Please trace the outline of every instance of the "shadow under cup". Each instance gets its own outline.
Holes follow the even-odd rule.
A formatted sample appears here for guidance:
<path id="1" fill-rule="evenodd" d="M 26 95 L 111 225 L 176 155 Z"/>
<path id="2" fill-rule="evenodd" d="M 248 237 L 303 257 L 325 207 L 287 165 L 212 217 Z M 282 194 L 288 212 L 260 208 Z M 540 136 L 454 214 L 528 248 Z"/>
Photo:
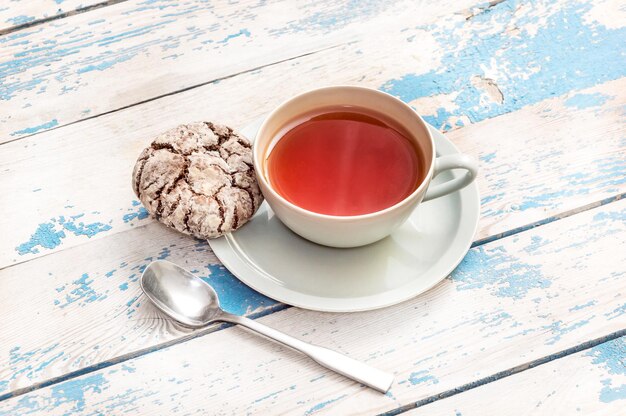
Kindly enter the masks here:
<path id="1" fill-rule="evenodd" d="M 413 210 L 422 199 L 432 176 L 435 149 L 432 137 L 426 125 L 412 109 L 397 98 L 373 89 L 358 87 L 328 87 L 311 91 L 297 96 L 287 101 L 275 109 L 262 124 L 257 134 L 253 148 L 254 165 L 261 189 L 268 203 L 281 221 L 293 231 L 305 238 L 320 244 L 336 247 L 353 247 L 372 243 L 388 235 L 405 221 Z M 399 132 L 406 138 L 412 141 L 418 157 L 417 169 L 420 169 L 416 186 L 408 196 L 393 205 L 377 211 L 358 215 L 328 215 L 307 210 L 288 201 L 271 184 L 267 169 L 269 155 L 278 141 L 290 130 L 303 121 L 305 116 L 320 109 L 343 107 L 363 109 L 364 113 L 380 120 Z"/>

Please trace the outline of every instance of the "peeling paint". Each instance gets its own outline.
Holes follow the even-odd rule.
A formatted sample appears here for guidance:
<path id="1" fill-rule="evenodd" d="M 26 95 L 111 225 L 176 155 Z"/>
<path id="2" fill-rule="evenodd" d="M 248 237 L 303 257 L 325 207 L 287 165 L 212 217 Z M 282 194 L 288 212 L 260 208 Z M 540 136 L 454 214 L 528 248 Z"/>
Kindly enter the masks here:
<path id="1" fill-rule="evenodd" d="M 598 107 L 604 104 L 608 99 L 612 97 L 599 93 L 587 94 L 580 93 L 568 98 L 565 102 L 565 106 L 572 107 L 578 109 L 583 109 L 591 107 Z"/>
<path id="2" fill-rule="evenodd" d="M 423 97 L 459 92 L 454 101 L 457 110 L 439 108 L 436 115 L 425 115 L 426 121 L 443 130 L 451 130 L 455 124 L 449 121 L 454 117 L 467 116 L 472 123 L 514 111 L 554 96 L 559 96 L 574 90 L 592 87 L 602 82 L 617 79 L 626 75 L 626 56 L 622 54 L 626 28 L 608 28 L 596 23 L 592 24 L 583 21 L 583 15 L 591 8 L 591 4 L 571 3 L 560 5 L 541 17 L 529 13 L 521 15 L 516 13 L 525 2 L 509 0 L 489 8 L 489 12 L 473 16 L 471 25 L 465 25 L 465 19 L 460 19 L 451 31 L 448 24 L 439 23 L 421 28 L 432 33 L 442 50 L 446 51 L 439 67 L 422 74 L 410 73 L 384 83 L 380 88 L 407 102 Z M 492 93 L 495 99 L 487 101 L 481 98 L 485 90 L 472 84 L 474 77 L 489 79 L 498 86 L 499 93 Z M 507 33 L 506 29 L 514 25 L 524 34 Z M 586 102 L 584 98 L 574 100 L 573 104 Z"/>
<path id="3" fill-rule="evenodd" d="M 551 281 L 543 276 L 541 270 L 541 265 L 528 263 L 508 253 L 505 247 L 501 246 L 493 247 L 486 247 L 482 246 L 470 250 L 462 262 L 452 275 L 452 280 L 457 283 L 456 290 L 465 290 L 490 287 L 492 292 L 499 297 L 518 299 L 523 297 L 533 289 L 544 289 L 550 287 Z"/>
<path id="4" fill-rule="evenodd" d="M 341 400 L 346 397 L 347 397 L 347 393 L 336 398 L 324 401 L 317 404 L 306 411 L 304 412 L 304 416 L 309 416 L 325 408 L 329 405 L 336 402 Z"/>
<path id="5" fill-rule="evenodd" d="M 626 376 L 626 337 L 623 337 L 604 343 L 592 348 L 586 355 L 593 357 L 592 363 L 601 366 L 608 371 L 608 375 L 615 375 Z M 626 384 L 618 384 L 615 380 L 615 386 L 611 377 L 601 380 L 603 386 L 600 392 L 600 401 L 606 403 L 618 400 L 622 400 L 626 399 Z"/>
<path id="6" fill-rule="evenodd" d="M 83 306 L 86 304 L 97 301 L 101 301 L 107 298 L 108 289 L 103 293 L 98 292 L 91 286 L 95 279 L 90 277 L 87 273 L 83 273 L 79 279 L 73 281 L 71 286 L 66 290 L 64 285 L 62 288 L 57 288 L 57 291 L 65 295 L 57 304 L 60 308 L 64 308 L 75 303 Z"/>
<path id="7" fill-rule="evenodd" d="M 216 264 L 206 266 L 209 272 L 209 276 L 199 276 L 206 282 L 210 284 L 217 293 L 222 307 L 227 311 L 234 314 L 243 315 L 249 314 L 257 310 L 277 304 L 279 303 L 253 290 L 239 280 L 233 275 L 222 265 Z"/>
<path id="8" fill-rule="evenodd" d="M 424 370 L 411 373 L 408 380 L 412 385 L 422 384 L 423 383 L 438 384 L 439 380 L 435 377 L 429 374 L 428 370 Z"/>
<path id="9" fill-rule="evenodd" d="M 10 134 L 11 136 L 20 135 L 24 135 L 33 134 L 39 131 L 44 130 L 50 129 L 59 125 L 57 118 L 50 121 L 36 126 L 30 127 L 15 131 Z M 1 98 L 1 93 L 0 96 Z"/>

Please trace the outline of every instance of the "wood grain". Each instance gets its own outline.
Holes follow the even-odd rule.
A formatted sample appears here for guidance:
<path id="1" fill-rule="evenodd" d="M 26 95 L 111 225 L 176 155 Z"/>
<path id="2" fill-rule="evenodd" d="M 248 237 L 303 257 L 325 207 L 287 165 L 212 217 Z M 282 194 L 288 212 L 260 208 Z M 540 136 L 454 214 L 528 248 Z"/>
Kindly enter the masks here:
<path id="1" fill-rule="evenodd" d="M 351 51 L 330 59 L 317 61 L 317 75 L 330 74 L 329 83 L 338 73 L 370 86 L 382 88 L 411 103 L 418 99 L 429 121 L 438 127 L 450 128 L 502 114 L 575 89 L 582 89 L 626 75 L 620 50 L 625 33 L 618 3 L 547 1 L 525 4 L 510 0 L 471 8 L 472 2 L 413 2 L 393 1 L 362 3 L 356 8 L 350 2 L 278 3 L 256 7 L 251 3 L 208 6 L 193 0 L 178 2 L 157 1 L 143 6 L 130 1 L 1 38 L 6 45 L 0 54 L 0 69 L 5 74 L 0 103 L 0 141 L 12 140 L 194 86 L 361 38 L 367 45 L 352 44 Z M 553 48 L 550 40 L 564 38 L 568 39 Z M 346 63 L 340 66 L 332 65 L 337 59 Z"/>
<path id="2" fill-rule="evenodd" d="M 626 328 L 623 288 L 626 235 L 626 201 L 619 201 L 472 249 L 452 276 L 421 297 L 384 310 L 350 314 L 319 313 L 292 308 L 263 317 L 260 321 L 308 341 L 333 348 L 397 375 L 389 395 L 382 395 L 325 370 L 296 353 L 237 328 L 230 328 L 1 402 L 0 414 L 30 412 L 52 414 L 101 412 L 155 414 L 206 412 L 225 414 L 263 413 L 282 414 L 372 414 L 398 408 L 468 383 L 526 364 Z M 104 335 L 99 347 L 117 349 L 115 356 L 135 337 L 149 339 L 158 325 L 162 334 L 176 336 L 179 332 L 169 320 L 160 317 L 142 297 L 131 319 L 154 318 L 142 331 L 133 335 L 115 319 L 96 318 L 76 303 L 66 309 L 67 317 L 94 327 L 93 332 Z M 136 285 L 127 294 L 112 290 L 109 301 L 91 304 L 120 304 L 120 296 L 129 298 Z M 52 354 L 62 354 L 66 344 L 81 345 L 67 336 Z M 62 357 L 48 367 L 72 366 L 73 357 L 64 362 Z M 15 362 L 37 355 L 18 349 Z M 10 386 L 22 383 L 27 377 L 21 372 Z M 110 280 L 112 288 L 120 281 L 114 275 Z M 63 313 L 50 307 L 46 314 Z M 45 257 L 26 264 L 45 262 Z M 59 325 L 64 325 L 61 319 L 52 320 Z"/>
<path id="3" fill-rule="evenodd" d="M 578 414 L 589 415 L 615 415 L 623 413 L 626 397 L 626 337 L 621 337 L 570 356 L 559 359 L 524 372 L 434 403 L 403 414 L 407 416 L 434 415 L 527 415 L 531 414 L 568 415 Z"/>
<path id="4" fill-rule="evenodd" d="M 135 157 L 154 135 L 174 125 L 199 119 L 220 120 L 239 128 L 270 110 L 281 101 L 305 89 L 340 83 L 379 87 L 409 101 L 429 122 L 445 130 L 476 123 L 476 130 L 459 129 L 454 138 L 464 151 L 484 159 L 483 171 L 497 165 L 497 174 L 484 173 L 489 185 L 480 184 L 486 214 L 493 223 L 480 239 L 492 237 L 623 193 L 626 173 L 620 105 L 625 101 L 623 78 L 594 85 L 602 80 L 621 74 L 574 59 L 544 68 L 536 74 L 526 74 L 528 63 L 507 51 L 514 49 L 553 62 L 542 40 L 550 34 L 537 30 L 537 21 L 550 27 L 561 23 L 564 15 L 576 23 L 577 36 L 572 36 L 559 58 L 576 54 L 589 38 L 601 33 L 607 39 L 590 53 L 597 62 L 603 62 L 621 32 L 606 13 L 594 13 L 599 5 L 556 3 L 550 7 L 509 7 L 506 2 L 437 21 L 429 31 L 423 27 L 391 29 L 365 41 L 339 47 L 222 80 L 61 129 L 5 146 L 0 157 L 0 188 L 36 210 L 14 210 L 7 205 L 0 226 L 10 236 L 0 242 L 0 267 L 127 229 L 146 215 L 134 205 L 127 179 Z M 505 76 L 498 77 L 468 63 L 489 61 L 509 69 Z M 443 61 L 466 62 L 457 78 L 448 76 Z M 496 129 L 480 122 L 524 107 L 517 117 L 500 118 Z M 536 151 L 525 144 L 529 136 L 531 143 L 542 142 L 549 151 Z M 499 104 L 489 98 L 496 84 L 504 100 Z M 513 146 L 514 151 L 497 157 L 496 148 Z M 521 31 L 535 40 L 527 45 L 519 39 Z M 490 30 L 502 34 L 493 41 L 485 43 Z M 503 173 L 520 180 L 515 186 L 504 180 Z M 558 187 L 534 181 L 538 179 L 556 181 Z M 588 138 L 596 141 L 587 156 Z M 521 162 L 525 164 L 518 174 L 511 171 Z M 484 147 L 476 147 L 483 136 L 488 138 Z M 463 142 L 465 133 L 471 136 L 467 149 Z M 502 138 L 517 134 L 509 145 Z M 90 165 L 89 175 L 82 174 L 85 163 Z M 46 156 L 62 152 L 62 160 Z M 69 217 L 84 214 L 78 222 Z M 46 186 L 39 172 L 46 172 Z M 139 71 L 144 81 L 152 78 Z M 594 170 L 584 170 L 589 162 Z M 513 24 L 519 31 L 507 30 Z M 46 107 L 54 112 L 59 106 Z M 452 25 L 459 30 L 446 30 Z M 513 192 L 505 192 L 510 184 Z"/>
<path id="5" fill-rule="evenodd" d="M 177 124 L 197 120 L 220 120 L 231 126 L 244 126 L 302 88 L 301 79 L 306 79 L 309 87 L 326 85 L 332 73 L 316 78 L 314 68 L 322 55 L 279 65 L 131 108 L 4 145 L 0 157 L 0 192 L 13 198 L 0 200 L 0 229 L 7 230 L 0 242 L 0 268 L 133 228 L 152 221 L 135 199 L 130 186 L 132 168 L 139 153 L 160 132 Z M 621 194 L 626 190 L 626 149 L 621 105 L 626 101 L 626 78 L 547 100 L 521 110 L 450 132 L 450 137 L 462 151 L 480 160 L 479 186 L 483 203 L 482 218 L 478 239 L 485 239 Z M 603 104 L 580 108 L 568 106 L 570 97 L 595 95 L 607 96 Z M 31 209 L 15 209 L 11 203 L 14 199 Z M 244 100 L 229 93 L 234 90 L 246 91 Z M 344 72 L 344 80 L 349 83 L 357 80 Z M 163 108 L 170 108 L 168 117 L 162 117 Z M 218 103 L 212 97 L 224 97 Z"/>
<path id="6" fill-rule="evenodd" d="M 10 389 L 22 387 L 106 361 L 131 352 L 153 347 L 167 341 L 187 336 L 191 331 L 176 327 L 153 312 L 145 313 L 145 300 L 140 298 L 139 277 L 149 262 L 158 259 L 168 259 L 193 271 L 213 285 L 220 295 L 222 306 L 233 313 L 253 315 L 259 311 L 270 312 L 277 306 L 276 302 L 254 292 L 221 267 L 206 242 L 197 240 L 153 223 L 146 226 L 80 246 L 0 271 L 1 303 L 11 314 L 11 319 L 0 322 L 0 395 Z M 30 289 L 23 291 L 18 288 L 24 285 Z"/>
<path id="7" fill-rule="evenodd" d="M 36 263 L 3 270 L 0 275 L 23 281 L 25 275 L 40 281 L 50 273 L 57 276 L 54 288 L 42 286 L 43 294 L 36 296 L 45 315 L 68 295 L 73 300 L 80 294 L 97 299 L 108 283 L 106 273 L 126 262 L 126 248 L 141 247 L 145 241 L 158 241 L 160 246 L 137 254 L 130 267 L 136 271 L 168 243 L 157 225 L 148 226 L 151 222 L 134 200 L 129 183 L 130 173 L 136 156 L 153 135 L 180 122 L 202 119 L 219 119 L 236 126 L 244 125 L 305 86 L 322 86 L 333 80 L 357 83 L 359 78 L 342 68 L 354 63 L 349 46 L 260 70 L 155 101 L 4 145 L 0 158 L 0 190 L 31 209 L 15 209 L 3 198 L 1 228 L 8 231 L 0 243 L 3 267 L 73 247 L 66 255 L 50 257 L 43 268 Z M 626 81 L 621 79 L 583 90 L 576 90 L 508 114 L 478 122 L 448 133 L 463 151 L 480 159 L 483 173 L 479 180 L 484 206 L 479 238 L 483 240 L 559 216 L 624 192 L 624 125 L 620 121 Z M 28 353 L 36 351 L 32 362 L 18 361 L 6 378 L 6 390 L 20 389 L 80 368 L 113 359 L 121 354 L 168 341 L 157 336 L 127 343 L 128 350 L 119 349 L 125 340 L 115 340 L 117 328 L 102 338 L 92 333 L 82 340 L 82 349 L 72 349 L 75 334 L 66 341 L 70 351 L 65 362 L 58 360 L 39 368 L 54 356 L 45 351 L 57 342 L 56 338 L 40 338 L 43 330 L 34 323 L 15 335 L 25 346 L 7 342 L 4 347 L 7 352 L 18 346 Z M 103 310 L 97 302 L 77 302 L 85 307 L 77 317 L 88 323 L 102 315 L 113 316 L 132 298 L 122 293 L 114 297 L 109 293 Z M 227 301 L 233 304 L 247 298 L 243 312 L 262 312 L 275 306 L 250 294 L 239 294 L 240 283 L 222 271 L 226 277 L 224 288 Z M 75 258 L 87 259 L 76 274 L 67 270 Z M 391 74 L 382 72 L 366 82 L 381 84 Z M 111 283 L 113 289 L 128 283 L 130 272 Z M 580 97 L 605 98 L 580 106 Z M 329 63 L 321 75 L 316 68 L 321 58 Z M 231 94 L 232 90 L 249 91 L 244 100 Z M 89 349 L 95 349 L 91 359 L 80 365 Z M 109 353 L 100 345 L 117 342 Z M 82 284 L 100 287 L 94 294 Z M 163 107 L 170 110 L 169 118 L 162 118 Z M 56 289 L 65 288 L 70 292 L 58 296 Z M 216 264 L 214 259 L 208 257 L 204 264 Z M 545 131 L 550 131 L 551 140 L 545 140 Z M 112 318 L 111 323 L 117 327 L 122 324 Z M 28 377 L 29 367 L 37 370 Z M 590 138 L 595 146 L 586 146 Z M 218 103 L 213 97 L 224 97 Z"/>
<path id="8" fill-rule="evenodd" d="M 0 141 L 12 140 L 97 115 L 160 96 L 339 44 L 344 44 L 403 20 L 415 25 L 432 23 L 436 17 L 477 2 L 472 0 L 436 2 L 430 1 L 387 0 L 361 3 L 355 8 L 350 1 L 281 1 L 268 3 L 191 0 L 176 1 L 156 0 L 152 1 L 127 1 L 16 32 L 0 38 L 0 70 L 3 80 L 0 89 Z"/>
<path id="9" fill-rule="evenodd" d="M 156 3 L 129 2 L 86 13 L 0 37 L 1 142 L 0 165 L 0 205 L 0 303 L 11 311 L 11 319 L 0 322 L 0 398 L 16 394 L 61 378 L 112 366 L 0 403 L 0 414 L 39 412 L 170 413 L 178 410 L 235 413 L 272 411 L 340 414 L 391 410 L 580 344 L 586 340 L 624 329 L 623 281 L 624 202 L 618 202 L 473 249 L 453 277 L 422 297 L 379 313 L 332 315 L 290 309 L 261 319 L 286 331 L 398 372 L 399 382 L 389 396 L 379 396 L 314 367 L 303 358 L 232 328 L 119 364 L 113 364 L 202 334 L 189 332 L 162 318 L 139 297 L 138 275 L 151 258 L 170 258 L 201 274 L 217 287 L 228 310 L 259 316 L 283 307 L 251 291 L 219 266 L 206 244 L 172 233 L 149 220 L 130 192 L 129 177 L 135 157 L 157 132 L 182 122 L 209 118 L 241 127 L 301 90 L 331 83 L 359 84 L 388 91 L 414 106 L 428 121 L 447 132 L 463 151 L 480 159 L 483 214 L 478 238 L 482 243 L 622 197 L 626 183 L 626 147 L 623 117 L 626 75 L 621 46 L 625 34 L 618 2 L 494 2 L 454 14 L 449 3 L 409 14 L 403 2 L 387 2 L 356 8 L 344 3 L 295 4 L 281 15 L 271 5 L 231 4 L 207 8 L 194 1 Z M 48 131 L 90 117 L 96 118 Z M 206 358 L 220 356 L 215 365 Z"/>
<path id="10" fill-rule="evenodd" d="M 24 25 L 28 25 L 57 16 L 64 16 L 74 13 L 78 10 L 88 9 L 99 4 L 113 3 L 115 0 L 110 1 L 102 0 L 15 0 L 7 1 L 0 6 L 0 34 L 4 34 L 12 31 Z"/>

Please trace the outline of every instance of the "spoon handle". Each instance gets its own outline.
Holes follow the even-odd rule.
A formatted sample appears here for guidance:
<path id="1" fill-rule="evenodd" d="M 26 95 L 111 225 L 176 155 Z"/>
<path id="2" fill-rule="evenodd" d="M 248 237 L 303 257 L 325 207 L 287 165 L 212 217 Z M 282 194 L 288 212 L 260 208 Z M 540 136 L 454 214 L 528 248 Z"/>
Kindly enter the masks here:
<path id="1" fill-rule="evenodd" d="M 304 342 L 300 340 L 250 319 L 241 316 L 224 313 L 219 320 L 239 324 L 289 347 L 299 351 L 308 356 L 321 365 L 344 376 L 352 379 L 383 393 L 388 391 L 393 381 L 394 376 L 332 350 Z"/>

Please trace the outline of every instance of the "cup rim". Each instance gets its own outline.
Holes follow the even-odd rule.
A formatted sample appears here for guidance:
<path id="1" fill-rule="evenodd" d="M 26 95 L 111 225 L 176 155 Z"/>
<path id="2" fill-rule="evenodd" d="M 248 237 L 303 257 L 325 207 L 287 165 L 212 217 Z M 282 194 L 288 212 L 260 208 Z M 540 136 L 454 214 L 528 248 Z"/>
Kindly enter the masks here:
<path id="1" fill-rule="evenodd" d="M 255 138 L 252 145 L 253 155 L 253 164 L 257 178 L 272 195 L 285 205 L 301 214 L 310 216 L 320 219 L 345 222 L 378 217 L 400 208 L 408 204 L 414 199 L 429 185 L 434 169 L 434 161 L 436 158 L 434 139 L 428 126 L 419 114 L 406 103 L 389 93 L 372 88 L 359 86 L 347 85 L 337 85 L 310 89 L 296 95 L 284 101 L 270 112 L 265 118 L 255 134 Z M 290 202 L 274 189 L 261 170 L 261 164 L 256 150 L 259 136 L 261 132 L 265 129 L 268 122 L 273 116 L 291 104 L 294 100 L 310 93 L 324 91 L 330 91 L 336 89 L 349 89 L 358 90 L 385 96 L 401 106 L 411 111 L 426 132 L 426 135 L 431 144 L 432 152 L 432 156 L 429 162 L 429 167 L 425 176 L 421 183 L 413 192 L 397 203 L 384 209 L 364 214 L 346 216 L 323 214 L 308 210 Z"/>

